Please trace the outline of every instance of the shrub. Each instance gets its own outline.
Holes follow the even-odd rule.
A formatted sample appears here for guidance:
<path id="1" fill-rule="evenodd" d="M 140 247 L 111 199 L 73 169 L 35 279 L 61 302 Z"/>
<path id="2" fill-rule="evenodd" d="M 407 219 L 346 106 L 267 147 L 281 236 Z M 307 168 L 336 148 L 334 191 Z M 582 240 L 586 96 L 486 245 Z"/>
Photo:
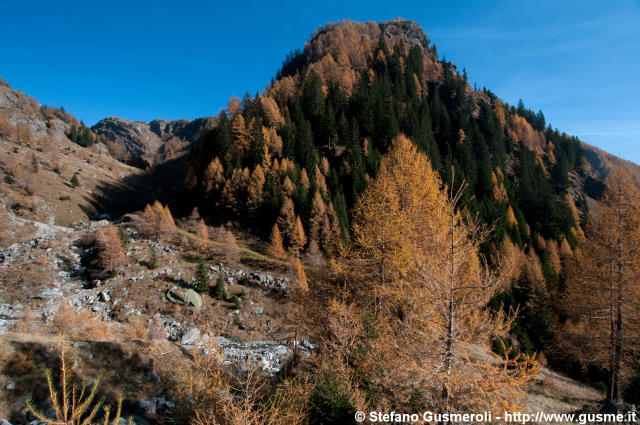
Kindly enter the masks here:
<path id="1" fill-rule="evenodd" d="M 10 122 L 9 122 L 5 119 L 0 119 L 0 136 L 8 138 L 12 137 L 14 133 L 14 129 Z"/>
<path id="2" fill-rule="evenodd" d="M 129 236 L 125 228 L 119 225 L 118 230 L 118 235 L 121 241 L 123 248 L 127 246 L 129 243 Z"/>
<path id="3" fill-rule="evenodd" d="M 63 195 L 59 197 L 59 200 L 64 201 L 69 201 L 71 199 L 69 195 Z"/>
<path id="4" fill-rule="evenodd" d="M 79 185 L 79 181 L 77 177 L 77 173 L 74 173 L 70 180 L 70 182 L 73 187 L 78 187 Z"/>

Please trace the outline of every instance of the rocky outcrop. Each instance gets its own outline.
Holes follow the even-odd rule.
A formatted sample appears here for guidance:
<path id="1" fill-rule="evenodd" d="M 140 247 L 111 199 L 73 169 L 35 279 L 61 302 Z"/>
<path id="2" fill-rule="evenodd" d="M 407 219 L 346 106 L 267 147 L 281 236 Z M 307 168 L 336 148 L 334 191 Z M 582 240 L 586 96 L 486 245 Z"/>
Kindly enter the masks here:
<path id="1" fill-rule="evenodd" d="M 155 133 L 150 130 L 149 124 L 142 122 L 134 122 L 125 119 L 114 117 L 110 117 L 100 121 L 91 128 L 96 133 L 104 136 L 110 140 L 119 143 L 124 149 L 135 157 L 140 157 L 143 155 L 157 152 L 163 142 L 161 138 Z"/>
<path id="2" fill-rule="evenodd" d="M 183 119 L 171 121 L 157 119 L 148 123 L 140 121 L 135 122 L 117 117 L 109 117 L 100 121 L 92 127 L 93 131 L 120 145 L 130 156 L 129 162 L 138 165 L 152 165 L 158 162 L 168 141 L 178 139 L 190 144 L 196 140 L 204 129 L 213 127 L 216 121 L 214 117 L 199 118 L 192 121 Z"/>
<path id="3" fill-rule="evenodd" d="M 56 140 L 60 140 L 66 137 L 66 133 L 72 120 L 71 116 L 58 109 L 44 107 L 33 98 L 18 90 L 13 90 L 9 84 L 2 82 L 0 85 L 0 119 L 6 120 L 14 126 L 21 124 L 26 124 L 32 136 L 40 137 L 49 136 Z"/>
<path id="4" fill-rule="evenodd" d="M 401 38 L 406 43 L 408 42 L 409 46 L 418 45 L 424 48 L 427 48 L 430 41 L 418 23 L 406 20 L 398 17 L 391 21 L 379 23 L 379 27 L 383 33 L 394 41 Z"/>

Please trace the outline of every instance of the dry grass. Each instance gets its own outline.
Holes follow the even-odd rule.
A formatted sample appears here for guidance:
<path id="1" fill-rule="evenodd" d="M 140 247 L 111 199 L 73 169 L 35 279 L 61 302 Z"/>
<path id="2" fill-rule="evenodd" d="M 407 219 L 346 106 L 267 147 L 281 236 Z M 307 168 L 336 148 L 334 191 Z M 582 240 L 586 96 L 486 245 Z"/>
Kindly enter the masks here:
<path id="1" fill-rule="evenodd" d="M 115 339 L 116 335 L 109 323 L 102 320 L 97 316 L 93 315 L 88 310 L 78 310 L 62 302 L 60 306 L 53 322 L 53 329 L 58 333 L 66 335 L 73 339 L 96 341 L 101 341 Z"/>

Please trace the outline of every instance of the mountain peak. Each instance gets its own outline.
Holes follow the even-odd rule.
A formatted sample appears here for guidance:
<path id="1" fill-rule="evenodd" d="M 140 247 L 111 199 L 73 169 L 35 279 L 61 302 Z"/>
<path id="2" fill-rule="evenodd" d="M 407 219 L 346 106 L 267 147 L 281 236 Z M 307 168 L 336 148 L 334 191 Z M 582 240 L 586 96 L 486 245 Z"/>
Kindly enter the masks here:
<path id="1" fill-rule="evenodd" d="M 379 26 L 382 32 L 393 40 L 399 37 L 405 38 L 404 42 L 409 42 L 410 45 L 419 45 L 425 48 L 429 46 L 429 40 L 425 33 L 419 24 L 413 21 L 408 21 L 401 17 L 397 17 L 390 21 L 380 23 Z"/>

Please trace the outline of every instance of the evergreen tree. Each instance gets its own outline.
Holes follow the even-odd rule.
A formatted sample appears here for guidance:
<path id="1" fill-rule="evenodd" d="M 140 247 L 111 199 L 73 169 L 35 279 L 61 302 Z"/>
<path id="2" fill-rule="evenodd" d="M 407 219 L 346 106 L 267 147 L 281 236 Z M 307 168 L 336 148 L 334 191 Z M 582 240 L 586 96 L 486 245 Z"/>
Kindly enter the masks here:
<path id="1" fill-rule="evenodd" d="M 209 283 L 210 281 L 208 269 L 204 260 L 204 259 L 200 258 L 196 269 L 195 278 L 195 290 L 199 293 L 205 293 L 209 292 Z"/>
<path id="2" fill-rule="evenodd" d="M 219 275 L 216 280 L 216 283 L 214 287 L 211 295 L 216 299 L 219 300 L 225 300 L 227 296 L 226 287 L 224 279 L 222 275 Z"/>

